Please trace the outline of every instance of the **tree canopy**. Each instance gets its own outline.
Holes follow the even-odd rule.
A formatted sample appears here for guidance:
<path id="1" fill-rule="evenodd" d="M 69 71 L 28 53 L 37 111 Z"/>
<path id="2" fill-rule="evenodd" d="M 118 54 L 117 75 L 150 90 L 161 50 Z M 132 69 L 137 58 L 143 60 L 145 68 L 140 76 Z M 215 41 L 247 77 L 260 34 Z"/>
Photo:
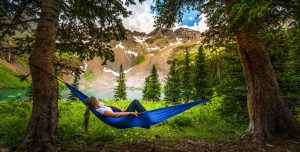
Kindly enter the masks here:
<path id="1" fill-rule="evenodd" d="M 250 31 L 254 30 L 253 27 L 260 32 L 265 30 L 269 30 L 283 26 L 299 26 L 300 16 L 300 2 L 296 0 L 292 0 L 282 1 L 278 0 L 264 1 L 257 0 L 237 1 L 231 1 L 211 0 L 207 1 L 199 0 L 185 0 L 181 1 L 169 0 L 163 1 L 156 1 L 156 7 L 154 7 L 158 15 L 155 22 L 157 27 L 165 29 L 168 29 L 174 26 L 176 22 L 182 22 L 182 18 L 185 11 L 197 11 L 199 18 L 203 12 L 207 19 L 207 25 L 209 29 L 205 34 L 205 38 L 206 42 L 214 43 L 216 45 L 223 45 L 230 41 L 234 38 L 234 32 L 241 29 Z"/>
<path id="2" fill-rule="evenodd" d="M 104 61 L 114 61 L 114 54 L 110 45 L 109 42 L 113 40 L 120 40 L 125 39 L 126 30 L 123 26 L 122 19 L 128 17 L 131 13 L 124 6 L 122 1 L 95 1 L 73 0 L 63 0 L 61 6 L 59 18 L 59 23 L 56 41 L 56 50 L 61 53 L 68 53 L 75 54 L 82 60 L 86 59 L 89 60 L 96 56 L 100 56 Z M 1 11 L 0 22 L 0 41 L 5 42 L 5 37 L 11 37 L 17 44 L 9 47 L 1 45 L 1 50 L 4 51 L 16 52 L 25 51 L 29 52 L 32 51 L 35 34 L 35 30 L 37 26 L 40 16 L 42 1 L 20 0 L 10 1 L 12 0 L 4 0 L 0 2 Z M 128 0 L 124 2 L 127 6 L 130 5 L 135 4 L 133 0 Z"/>

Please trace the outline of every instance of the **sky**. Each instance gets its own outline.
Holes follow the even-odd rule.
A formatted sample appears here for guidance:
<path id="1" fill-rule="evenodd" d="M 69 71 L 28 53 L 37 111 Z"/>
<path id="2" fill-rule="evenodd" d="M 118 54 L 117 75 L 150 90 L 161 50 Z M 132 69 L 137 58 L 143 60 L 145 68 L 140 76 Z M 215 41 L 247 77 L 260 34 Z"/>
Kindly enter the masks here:
<path id="1" fill-rule="evenodd" d="M 155 15 L 151 10 L 151 5 L 153 5 L 152 0 L 146 0 L 145 2 L 141 4 L 137 1 L 136 5 L 132 5 L 128 7 L 128 10 L 132 11 L 132 15 L 127 18 L 123 19 L 123 24 L 125 28 L 134 31 L 149 33 L 154 30 L 154 19 Z M 205 15 L 201 15 L 201 19 L 199 20 L 196 19 L 197 12 L 193 11 L 191 12 L 186 12 L 183 16 L 183 22 L 175 25 L 177 26 L 173 29 L 176 29 L 180 27 L 188 28 L 202 32 L 208 29 L 206 25 L 205 20 L 206 20 Z"/>

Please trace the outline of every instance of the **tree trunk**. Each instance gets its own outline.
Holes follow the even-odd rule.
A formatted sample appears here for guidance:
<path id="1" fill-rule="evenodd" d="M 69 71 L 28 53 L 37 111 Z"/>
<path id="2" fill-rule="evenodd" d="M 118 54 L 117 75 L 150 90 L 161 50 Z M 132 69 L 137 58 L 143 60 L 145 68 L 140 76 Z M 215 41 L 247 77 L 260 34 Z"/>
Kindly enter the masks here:
<path id="1" fill-rule="evenodd" d="M 268 55 L 264 44 L 262 40 L 257 32 L 250 32 L 240 31 L 236 33 L 236 37 L 238 44 L 238 49 L 244 72 L 245 78 L 247 82 L 247 87 L 248 91 L 247 102 L 248 107 L 249 119 L 248 135 L 252 135 L 253 139 L 258 142 L 263 142 L 267 139 L 270 139 L 272 136 L 282 134 L 280 135 L 286 134 L 292 137 L 300 138 L 300 127 L 296 120 L 292 115 L 288 108 L 284 103 L 281 91 L 277 82 L 274 71 L 272 67 L 270 59 Z"/>
<path id="2" fill-rule="evenodd" d="M 27 134 L 22 145 L 31 143 L 30 148 L 33 148 L 33 151 L 51 151 L 52 146 L 52 142 L 55 138 L 57 128 L 58 114 L 58 95 L 57 80 L 50 76 L 48 73 L 55 75 L 53 64 L 53 60 L 55 48 L 56 33 L 58 27 L 59 15 L 61 0 L 43 0 L 42 9 L 40 20 L 37 29 L 34 49 L 30 56 L 29 63 L 35 66 L 30 66 L 32 76 L 33 90 L 33 107 L 32 112 L 28 126 L 27 130 Z"/>

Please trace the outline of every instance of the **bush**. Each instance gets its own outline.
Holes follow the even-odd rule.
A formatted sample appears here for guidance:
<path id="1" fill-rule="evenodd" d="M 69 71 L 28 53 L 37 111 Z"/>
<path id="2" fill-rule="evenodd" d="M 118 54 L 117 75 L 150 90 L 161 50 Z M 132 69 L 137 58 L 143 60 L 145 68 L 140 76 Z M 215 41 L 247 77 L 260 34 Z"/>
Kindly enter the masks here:
<path id="1" fill-rule="evenodd" d="M 137 56 L 135 60 L 135 64 L 139 64 L 145 60 L 145 57 L 142 55 L 138 55 L 140 56 Z"/>
<path id="2" fill-rule="evenodd" d="M 2 147 L 2 145 L 11 145 L 16 143 L 22 139 L 25 134 L 26 128 L 28 121 L 30 115 L 31 109 L 30 103 L 26 102 L 14 101 L 1 101 L 0 104 L 0 147 Z"/>
<path id="3" fill-rule="evenodd" d="M 94 73 L 92 71 L 88 70 L 88 71 L 84 73 L 84 79 L 90 82 L 91 81 L 96 77 Z"/>
<path id="4" fill-rule="evenodd" d="M 192 125 L 192 119 L 189 117 L 184 117 L 180 116 L 182 117 L 176 117 L 173 122 L 173 126 L 178 127 L 191 127 Z"/>

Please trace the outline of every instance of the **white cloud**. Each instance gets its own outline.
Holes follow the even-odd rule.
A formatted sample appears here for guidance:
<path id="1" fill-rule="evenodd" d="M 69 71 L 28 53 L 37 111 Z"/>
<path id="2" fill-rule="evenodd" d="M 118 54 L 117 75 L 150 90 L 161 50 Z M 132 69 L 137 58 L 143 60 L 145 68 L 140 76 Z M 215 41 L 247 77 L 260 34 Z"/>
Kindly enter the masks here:
<path id="1" fill-rule="evenodd" d="M 125 28 L 131 30 L 131 31 L 135 31 L 149 33 L 154 30 L 154 17 L 155 15 L 151 13 L 151 5 L 153 5 L 152 0 L 147 0 L 141 4 L 136 0 L 136 5 L 132 5 L 128 7 L 128 10 L 132 11 L 132 15 L 131 15 L 127 18 L 123 19 L 123 24 Z"/>
<path id="2" fill-rule="evenodd" d="M 189 16 L 191 17 L 188 17 L 189 20 L 194 20 L 196 18 Z"/>
<path id="3" fill-rule="evenodd" d="M 127 18 L 123 19 L 123 24 L 125 28 L 134 31 L 149 33 L 154 30 L 154 19 L 155 15 L 151 13 L 151 5 L 154 5 L 153 0 L 147 0 L 141 4 L 136 0 L 136 5 L 132 5 L 128 7 L 127 6 L 128 10 L 132 11 L 132 15 L 131 15 Z M 197 23 L 194 24 L 194 26 L 190 26 L 177 24 L 176 25 L 173 30 L 174 30 L 180 27 L 187 28 L 198 31 L 203 32 L 207 30 L 208 28 L 205 22 L 206 21 L 206 17 L 203 13 L 201 16 L 201 20 Z M 189 20 L 193 20 L 195 18 L 193 17 L 188 17 Z"/>

